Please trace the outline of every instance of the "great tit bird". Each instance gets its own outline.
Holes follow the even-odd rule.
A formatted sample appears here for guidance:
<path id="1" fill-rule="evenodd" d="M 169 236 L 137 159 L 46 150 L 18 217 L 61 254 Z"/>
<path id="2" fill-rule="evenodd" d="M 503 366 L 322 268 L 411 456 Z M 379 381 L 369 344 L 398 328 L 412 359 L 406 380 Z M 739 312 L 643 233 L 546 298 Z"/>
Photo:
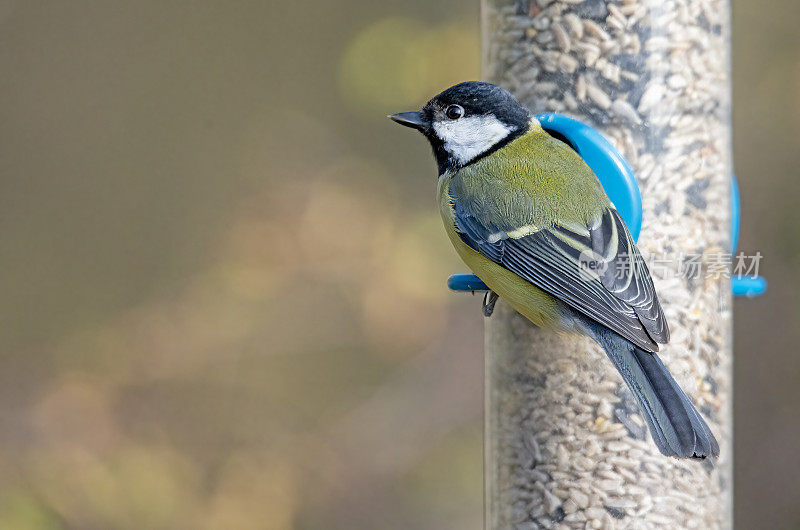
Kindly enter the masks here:
<path id="1" fill-rule="evenodd" d="M 663 454 L 676 457 L 701 458 L 719 455 L 719 446 L 709 427 L 656 354 L 659 345 L 669 342 L 668 326 L 647 267 L 623 221 L 593 171 L 567 143 L 547 133 L 529 111 L 506 90 L 486 82 L 465 82 L 454 86 L 435 96 L 421 110 L 390 115 L 393 121 L 421 132 L 431 143 L 438 167 L 438 203 L 447 234 L 464 263 L 492 289 L 483 304 L 484 314 L 490 315 L 498 295 L 537 326 L 586 335 L 600 344 L 636 398 L 656 445 Z"/>

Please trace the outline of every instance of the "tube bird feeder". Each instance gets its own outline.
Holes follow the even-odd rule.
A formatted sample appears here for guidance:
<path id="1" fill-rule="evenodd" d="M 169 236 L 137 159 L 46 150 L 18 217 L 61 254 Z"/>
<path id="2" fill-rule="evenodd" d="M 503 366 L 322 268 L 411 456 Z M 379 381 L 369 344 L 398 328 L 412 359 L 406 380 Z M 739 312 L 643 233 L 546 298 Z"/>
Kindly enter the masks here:
<path id="1" fill-rule="evenodd" d="M 729 8 L 726 0 L 483 0 L 484 79 L 505 87 L 533 111 L 568 114 L 598 129 L 628 161 L 641 189 L 643 220 L 638 246 L 645 255 L 672 332 L 670 343 L 661 349 L 661 358 L 704 416 L 720 443 L 721 455 L 716 461 L 679 460 L 660 455 L 630 394 L 604 353 L 588 339 L 551 333 L 534 327 L 501 302 L 486 323 L 486 444 L 485 453 L 486 529 L 585 528 L 725 528 L 732 527 L 732 417 L 730 240 L 731 148 L 729 50 Z"/>

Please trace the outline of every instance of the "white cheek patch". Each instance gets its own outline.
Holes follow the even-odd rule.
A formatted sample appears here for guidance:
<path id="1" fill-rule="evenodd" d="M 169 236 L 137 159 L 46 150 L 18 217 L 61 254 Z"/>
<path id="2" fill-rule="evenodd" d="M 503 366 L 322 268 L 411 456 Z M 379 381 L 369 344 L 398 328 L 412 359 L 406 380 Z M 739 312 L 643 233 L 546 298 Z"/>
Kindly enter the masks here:
<path id="1" fill-rule="evenodd" d="M 466 164 L 477 156 L 486 151 L 505 138 L 513 131 L 492 115 L 485 116 L 472 116 L 459 119 L 435 122 L 432 127 L 450 155 L 461 164 Z"/>

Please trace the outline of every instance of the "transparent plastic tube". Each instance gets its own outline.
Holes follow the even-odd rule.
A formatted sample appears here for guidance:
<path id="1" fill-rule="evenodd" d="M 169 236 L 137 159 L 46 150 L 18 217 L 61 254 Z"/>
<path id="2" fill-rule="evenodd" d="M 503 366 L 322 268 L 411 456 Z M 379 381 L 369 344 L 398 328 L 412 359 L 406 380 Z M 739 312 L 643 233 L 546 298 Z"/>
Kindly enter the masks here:
<path id="1" fill-rule="evenodd" d="M 728 2 L 717 0 L 483 0 L 484 78 L 507 88 L 535 112 L 560 112 L 572 115 L 600 130 L 628 160 L 637 176 L 643 197 L 644 223 L 638 245 L 647 260 L 673 336 L 659 354 L 684 390 L 690 395 L 716 435 L 722 451 L 719 460 L 692 461 L 663 457 L 654 445 L 632 397 L 602 351 L 588 339 L 541 331 L 500 303 L 494 316 L 486 321 L 486 528 L 727 528 L 732 526 L 732 416 L 730 242 L 730 196 L 731 152 Z"/>

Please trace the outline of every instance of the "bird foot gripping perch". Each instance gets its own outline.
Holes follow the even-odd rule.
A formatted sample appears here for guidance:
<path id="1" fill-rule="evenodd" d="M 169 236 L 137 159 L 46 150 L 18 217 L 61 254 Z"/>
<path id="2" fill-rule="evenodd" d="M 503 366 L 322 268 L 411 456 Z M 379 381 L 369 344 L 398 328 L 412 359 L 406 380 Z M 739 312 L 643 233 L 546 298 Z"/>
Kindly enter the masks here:
<path id="1" fill-rule="evenodd" d="M 643 214 L 641 194 L 632 170 L 626 161 L 602 135 L 591 127 L 573 118 L 555 113 L 540 113 L 535 115 L 544 130 L 567 143 L 583 158 L 599 179 L 609 197 L 626 223 L 634 240 L 638 240 Z M 491 316 L 497 297 L 480 278 L 472 274 L 454 274 L 447 279 L 447 287 L 454 291 L 465 292 L 487 292 L 483 307 L 484 316 Z M 765 293 L 768 283 L 763 277 L 748 275 L 734 275 L 731 279 L 733 294 L 737 296 L 755 297 Z M 734 174 L 731 185 L 731 232 L 732 254 L 734 254 L 737 246 L 740 221 L 740 199 L 737 181 Z"/>
<path id="2" fill-rule="evenodd" d="M 489 290 L 485 294 L 482 307 L 484 316 L 489 317 L 493 314 L 494 309 L 496 302 L 499 297 L 494 291 Z"/>

